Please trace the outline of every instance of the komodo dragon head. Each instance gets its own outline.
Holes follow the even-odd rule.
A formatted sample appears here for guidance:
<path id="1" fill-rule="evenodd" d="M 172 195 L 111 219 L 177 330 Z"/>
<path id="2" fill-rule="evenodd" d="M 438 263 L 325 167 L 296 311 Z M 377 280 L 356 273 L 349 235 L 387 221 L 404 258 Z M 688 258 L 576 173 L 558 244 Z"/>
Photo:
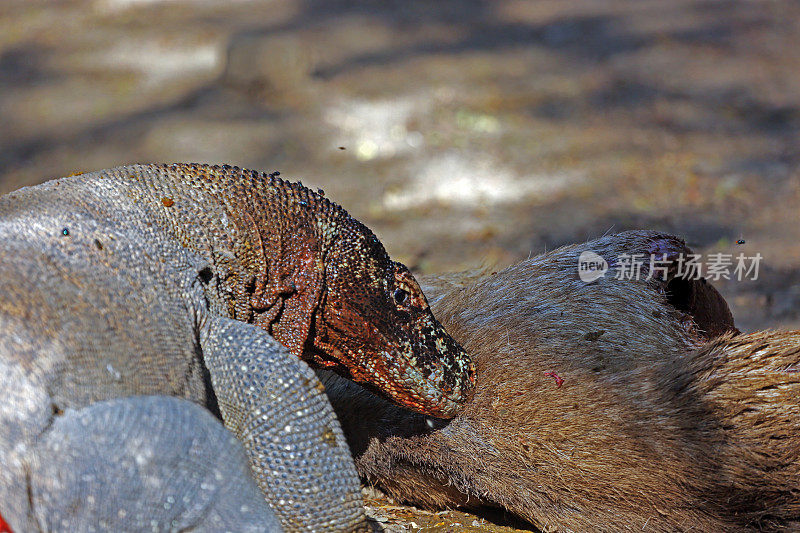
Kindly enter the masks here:
<path id="1" fill-rule="evenodd" d="M 413 410 L 443 418 L 451 418 L 468 398 L 474 386 L 475 370 L 471 358 L 434 317 L 422 290 L 407 267 L 390 259 L 383 246 L 369 229 L 353 220 L 352 231 L 335 242 L 326 262 L 324 290 L 319 311 L 316 316 L 314 341 L 315 361 L 321 365 L 339 367 L 338 371 Z"/>

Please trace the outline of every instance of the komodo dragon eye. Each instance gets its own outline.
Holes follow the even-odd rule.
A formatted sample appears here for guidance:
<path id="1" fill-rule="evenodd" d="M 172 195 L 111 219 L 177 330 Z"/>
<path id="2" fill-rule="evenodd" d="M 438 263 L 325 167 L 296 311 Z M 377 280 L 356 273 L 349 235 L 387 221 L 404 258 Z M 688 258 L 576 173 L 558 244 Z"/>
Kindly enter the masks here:
<path id="1" fill-rule="evenodd" d="M 394 291 L 393 295 L 395 302 L 399 305 L 405 305 L 408 301 L 408 292 L 403 289 L 399 288 Z"/>

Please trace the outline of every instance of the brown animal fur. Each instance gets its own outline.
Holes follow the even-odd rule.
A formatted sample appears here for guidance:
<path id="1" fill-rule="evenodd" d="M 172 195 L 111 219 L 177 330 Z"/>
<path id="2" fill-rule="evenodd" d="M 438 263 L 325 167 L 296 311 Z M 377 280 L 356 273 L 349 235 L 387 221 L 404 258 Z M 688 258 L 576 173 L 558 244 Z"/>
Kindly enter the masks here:
<path id="1" fill-rule="evenodd" d="M 606 258 L 667 248 L 672 252 L 687 251 L 681 240 L 650 232 L 629 232 L 543 254 L 493 275 L 473 273 L 431 279 L 425 289 L 437 317 L 475 359 L 478 369 L 475 396 L 453 421 L 440 421 L 405 411 L 333 376 L 327 380 L 328 392 L 341 421 L 362 477 L 399 499 L 427 507 L 503 508 L 546 531 L 732 531 L 797 527 L 800 500 L 800 332 L 766 332 L 737 336 L 726 302 L 705 282 L 681 280 L 615 280 L 612 272 L 590 285 L 577 279 L 577 258 L 582 250 L 594 250 Z M 550 372 L 565 380 L 560 387 Z"/>

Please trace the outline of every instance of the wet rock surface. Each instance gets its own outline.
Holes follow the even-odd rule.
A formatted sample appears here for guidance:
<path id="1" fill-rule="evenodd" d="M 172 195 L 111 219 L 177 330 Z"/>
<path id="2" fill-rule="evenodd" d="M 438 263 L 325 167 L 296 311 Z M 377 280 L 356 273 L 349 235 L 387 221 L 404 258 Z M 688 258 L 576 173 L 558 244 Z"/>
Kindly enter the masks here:
<path id="1" fill-rule="evenodd" d="M 217 162 L 273 171 L 321 189 L 376 231 L 392 255 L 422 273 L 509 263 L 560 245 L 632 228 L 651 228 L 681 234 L 697 252 L 763 256 L 757 280 L 716 280 L 742 331 L 800 325 L 800 52 L 800 4 L 788 0 L 711 2 L 678 0 L 535 2 L 515 1 L 365 2 L 278 0 L 217 3 L 203 0 L 99 0 L 87 1 L 4 0 L 0 22 L 0 192 L 73 173 L 137 162 L 174 161 Z M 470 531 L 460 517 L 443 531 Z"/>

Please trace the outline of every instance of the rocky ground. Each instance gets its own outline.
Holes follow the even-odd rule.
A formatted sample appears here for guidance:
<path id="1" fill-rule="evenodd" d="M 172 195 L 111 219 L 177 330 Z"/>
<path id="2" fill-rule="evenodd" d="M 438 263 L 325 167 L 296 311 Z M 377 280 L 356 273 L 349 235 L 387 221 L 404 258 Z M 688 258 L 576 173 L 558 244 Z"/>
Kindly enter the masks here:
<path id="1" fill-rule="evenodd" d="M 758 280 L 717 281 L 743 330 L 800 326 L 800 4 L 793 1 L 525 0 L 401 1 L 283 0 L 214 2 L 210 0 L 3 0 L 0 20 L 0 192 L 71 173 L 136 162 L 169 161 L 219 162 L 275 171 L 321 189 L 376 231 L 392 255 L 422 274 L 484 265 L 498 267 L 560 245 L 630 228 L 656 228 L 683 235 L 699 253 L 762 254 Z"/>
<path id="2" fill-rule="evenodd" d="M 380 492 L 374 489 L 365 489 L 364 492 L 367 514 L 374 532 L 395 533 L 414 532 L 437 533 L 519 533 L 536 530 L 518 520 L 500 513 L 488 517 L 484 516 L 477 516 L 456 510 L 428 511 L 409 506 L 399 505 L 393 502 Z"/>

